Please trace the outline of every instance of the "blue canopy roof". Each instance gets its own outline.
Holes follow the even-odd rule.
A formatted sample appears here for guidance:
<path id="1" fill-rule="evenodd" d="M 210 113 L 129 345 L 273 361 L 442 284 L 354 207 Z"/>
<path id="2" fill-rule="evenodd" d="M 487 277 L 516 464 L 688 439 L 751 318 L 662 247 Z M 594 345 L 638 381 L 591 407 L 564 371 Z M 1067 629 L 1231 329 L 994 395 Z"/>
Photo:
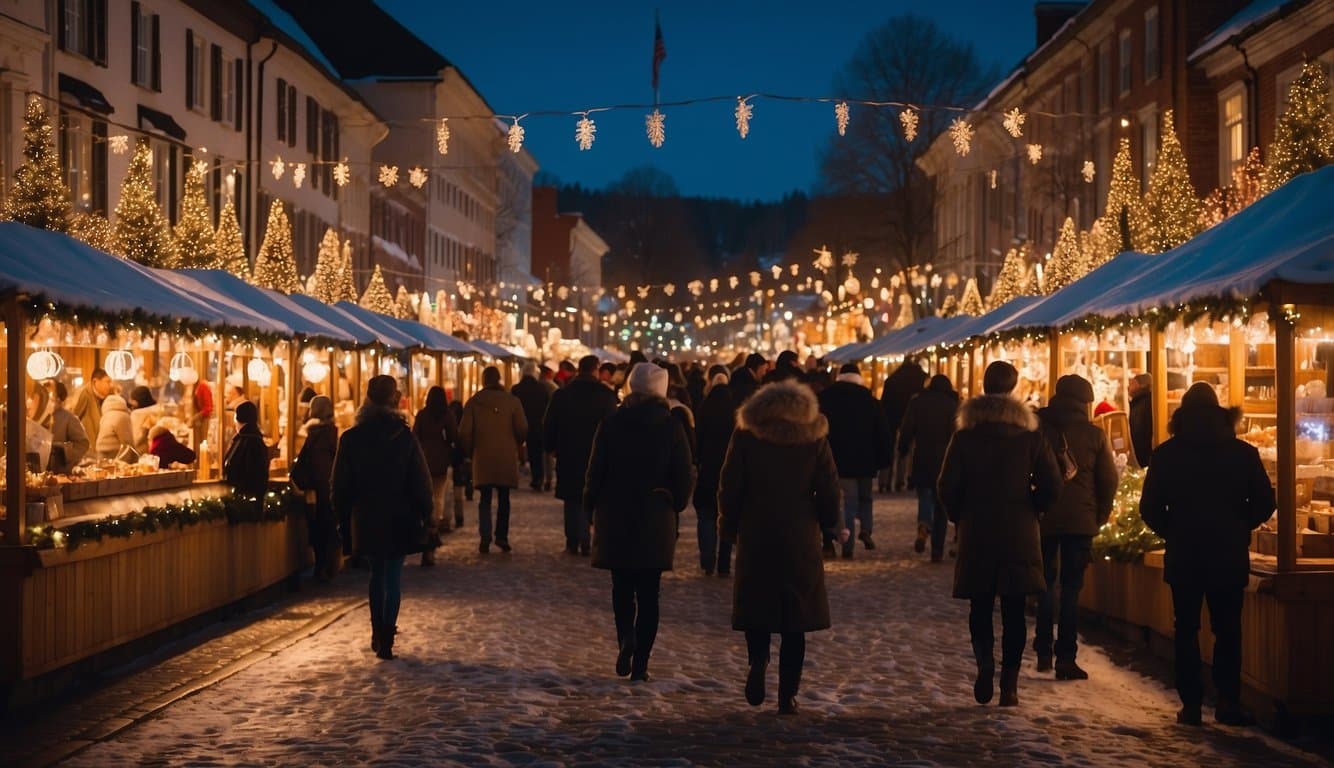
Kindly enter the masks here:
<path id="1" fill-rule="evenodd" d="M 182 288 L 193 291 L 208 291 L 244 308 L 280 322 L 287 326 L 292 336 L 325 341 L 339 344 L 357 343 L 353 335 L 304 308 L 278 292 L 252 285 L 225 270 L 159 270 L 160 276 Z"/>
<path id="2" fill-rule="evenodd" d="M 378 342 L 390 348 L 404 350 L 425 348 L 425 342 L 409 334 L 391 322 L 390 318 L 347 301 L 341 301 L 334 305 L 334 308 L 348 315 L 376 332 Z"/>
<path id="3" fill-rule="evenodd" d="M 521 357 L 514 352 L 502 346 L 482 340 L 470 340 L 468 343 L 486 355 L 495 359 L 516 359 Z"/>
<path id="4" fill-rule="evenodd" d="M 1008 327 L 1014 318 L 1043 303 L 1047 297 L 1037 296 L 1020 296 L 995 309 L 980 316 L 968 318 L 968 321 L 952 328 L 942 334 L 933 342 L 937 345 L 953 346 L 974 338 L 987 337 L 1001 328 Z"/>
<path id="5" fill-rule="evenodd" d="M 482 351 L 469 343 L 456 337 L 446 334 L 435 328 L 416 321 L 383 316 L 384 319 L 407 334 L 420 340 L 426 349 L 458 355 L 474 355 Z"/>
<path id="6" fill-rule="evenodd" d="M 838 347 L 826 353 L 825 359 L 835 362 L 844 363 L 863 359 L 865 357 L 860 352 L 872 342 L 852 342 Z"/>
<path id="7" fill-rule="evenodd" d="M 918 351 L 930 345 L 920 343 L 939 330 L 940 324 L 945 323 L 945 319 L 933 315 L 929 315 L 868 343 L 860 352 L 863 358 L 895 356 Z"/>
<path id="8" fill-rule="evenodd" d="M 312 297 L 300 294 L 293 294 L 285 298 L 333 326 L 338 328 L 351 337 L 357 346 L 368 346 L 380 343 L 380 332 L 335 307 L 324 303 Z"/>

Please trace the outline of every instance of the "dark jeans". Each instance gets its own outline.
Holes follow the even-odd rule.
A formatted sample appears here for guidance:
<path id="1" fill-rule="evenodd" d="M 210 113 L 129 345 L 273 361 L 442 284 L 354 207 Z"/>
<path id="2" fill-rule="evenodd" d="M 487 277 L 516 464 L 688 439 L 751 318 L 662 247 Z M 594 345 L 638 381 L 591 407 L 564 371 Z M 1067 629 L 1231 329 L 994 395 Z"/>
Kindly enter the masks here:
<path id="1" fill-rule="evenodd" d="M 510 488 L 502 486 L 488 486 L 479 486 L 480 495 L 479 514 L 479 529 L 482 543 L 490 543 L 492 539 L 492 528 L 491 505 L 493 490 L 498 497 L 494 536 L 497 541 L 507 542 L 510 516 Z"/>
<path id="2" fill-rule="evenodd" d="M 718 573 L 730 573 L 731 555 L 732 545 L 719 537 L 717 527 L 718 510 L 716 505 L 701 506 L 696 504 L 697 520 L 697 535 L 700 557 L 701 569 L 712 572 L 716 569 Z"/>
<path id="3" fill-rule="evenodd" d="M 1200 706 L 1203 696 L 1203 685 L 1201 675 L 1201 657 L 1198 640 L 1202 603 L 1207 600 L 1211 629 L 1216 637 L 1212 665 L 1212 676 L 1220 704 L 1239 704 L 1241 688 L 1241 617 L 1244 595 L 1244 588 L 1205 589 L 1192 585 L 1171 585 L 1175 618 L 1175 674 L 1178 693 L 1183 705 Z"/>
<path id="4" fill-rule="evenodd" d="M 948 527 L 948 518 L 943 507 L 940 502 L 935 488 L 931 483 L 918 485 L 916 489 L 918 500 L 918 525 L 925 525 L 929 528 L 931 535 L 931 553 L 934 557 L 943 555 L 946 535 Z"/>
<path id="5" fill-rule="evenodd" d="M 804 633 L 803 632 L 781 633 L 781 640 L 779 660 L 779 694 L 780 700 L 794 697 L 799 689 L 804 662 L 806 641 Z M 759 631 L 745 631 L 749 665 L 767 664 L 770 658 L 771 633 Z"/>
<path id="6" fill-rule="evenodd" d="M 849 530 L 850 537 L 847 543 L 843 545 L 843 552 L 848 553 L 852 552 L 858 534 L 857 521 L 861 523 L 861 535 L 871 535 L 873 531 L 873 476 L 865 477 L 840 477 L 839 481 L 843 497 L 843 526 Z M 826 544 L 833 542 L 835 538 L 825 531 L 824 539 Z"/>
<path id="7" fill-rule="evenodd" d="M 527 443 L 527 456 L 530 469 L 531 485 L 535 488 L 541 488 L 543 484 L 545 464 L 543 447 L 541 442 L 540 433 L 536 435 L 530 433 Z"/>
<path id="8" fill-rule="evenodd" d="M 1025 596 L 1021 595 L 1000 596 L 1002 623 L 1002 667 L 1018 667 L 1021 663 L 1026 637 Z M 994 631 L 993 614 L 996 595 L 971 597 L 969 620 L 970 635 L 975 656 L 981 663 L 994 663 Z"/>
<path id="9" fill-rule="evenodd" d="M 369 586 L 369 601 L 373 631 L 395 632 L 401 599 L 401 576 L 405 557 L 395 558 L 369 558 L 371 571 Z"/>
<path id="10" fill-rule="evenodd" d="M 648 661 L 657 633 L 659 622 L 659 604 L 661 571 L 654 569 L 615 569 L 611 571 L 612 583 L 612 598 L 618 646 L 623 647 L 628 642 L 633 648 L 632 673 L 643 673 L 647 668 Z"/>
<path id="11" fill-rule="evenodd" d="M 563 502 L 564 508 L 564 526 L 567 550 L 589 545 L 589 521 L 587 511 L 581 502 L 567 500 Z"/>
<path id="12" fill-rule="evenodd" d="M 1041 544 L 1047 590 L 1038 600 L 1034 649 L 1039 656 L 1053 656 L 1059 661 L 1074 662 L 1077 654 L 1078 597 L 1083 585 L 1085 571 L 1090 561 L 1092 536 L 1078 535 L 1054 535 L 1042 537 Z M 1055 641 L 1053 649 L 1053 612 L 1056 588 L 1059 582 L 1059 615 Z"/>

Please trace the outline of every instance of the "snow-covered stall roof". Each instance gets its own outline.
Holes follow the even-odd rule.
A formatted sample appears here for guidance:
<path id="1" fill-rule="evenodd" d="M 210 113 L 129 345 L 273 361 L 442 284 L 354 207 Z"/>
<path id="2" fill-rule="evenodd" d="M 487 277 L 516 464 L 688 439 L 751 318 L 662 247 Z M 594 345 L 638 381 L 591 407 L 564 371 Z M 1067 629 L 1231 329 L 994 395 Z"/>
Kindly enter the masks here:
<path id="1" fill-rule="evenodd" d="M 934 316 L 927 316 L 899 329 L 890 332 L 883 336 L 868 342 L 860 352 L 862 359 L 873 357 L 889 356 L 902 354 L 906 351 L 915 351 L 923 347 L 914 346 L 914 340 L 924 338 L 930 332 L 937 329 L 937 325 L 945 321 L 941 318 Z"/>
<path id="2" fill-rule="evenodd" d="M 860 354 L 863 349 L 868 346 L 871 342 L 854 342 L 842 345 L 828 352 L 824 356 L 826 360 L 834 362 L 843 363 L 864 359 L 864 355 Z"/>
<path id="3" fill-rule="evenodd" d="M 1045 297 L 1039 296 L 1020 296 L 995 309 L 980 316 L 968 317 L 965 322 L 947 329 L 928 341 L 936 345 L 955 345 L 974 338 L 984 338 L 1009 325 L 1015 317 L 1044 301 Z"/>
<path id="4" fill-rule="evenodd" d="M 304 308 L 278 292 L 252 285 L 226 271 L 189 269 L 176 271 L 164 270 L 160 273 L 162 277 L 185 289 L 193 291 L 204 289 L 287 326 L 292 336 L 343 344 L 357 342 L 353 335 Z"/>
<path id="5" fill-rule="evenodd" d="M 1254 0 L 1242 8 L 1232 17 L 1203 40 L 1187 58 L 1187 62 L 1192 62 L 1225 44 L 1235 36 L 1241 36 L 1250 30 L 1263 24 L 1279 12 L 1281 7 L 1293 0 Z"/>
<path id="6" fill-rule="evenodd" d="M 339 329 L 352 338 L 356 346 L 369 346 L 380 342 L 380 332 L 363 323 L 349 314 L 309 296 L 294 293 L 286 298 L 303 309 Z"/>
<path id="7" fill-rule="evenodd" d="M 480 350 L 468 342 L 445 333 L 435 328 L 416 321 L 396 318 L 392 318 L 385 316 L 385 320 L 409 335 L 420 340 L 428 350 L 460 355 L 472 355 L 479 354 Z"/>
<path id="8" fill-rule="evenodd" d="M 394 324 L 389 322 L 388 317 L 364 308 L 347 301 L 341 301 L 334 305 L 334 308 L 344 313 L 377 332 L 379 342 L 390 348 L 403 350 L 425 348 L 425 342 L 407 333 Z"/>
<path id="9" fill-rule="evenodd" d="M 486 341 L 473 339 L 468 342 L 471 345 L 488 356 L 497 359 L 517 359 L 523 356 L 503 346 Z"/>

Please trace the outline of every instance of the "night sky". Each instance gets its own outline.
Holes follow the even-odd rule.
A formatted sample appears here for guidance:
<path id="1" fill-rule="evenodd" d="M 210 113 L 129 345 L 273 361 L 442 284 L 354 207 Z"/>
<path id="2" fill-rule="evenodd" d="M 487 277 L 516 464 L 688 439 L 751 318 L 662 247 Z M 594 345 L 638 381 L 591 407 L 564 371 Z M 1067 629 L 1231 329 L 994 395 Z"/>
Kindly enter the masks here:
<path id="1" fill-rule="evenodd" d="M 830 96 L 834 73 L 848 59 L 866 31 L 893 16 L 910 11 L 930 17 L 955 37 L 974 43 L 984 66 L 994 63 L 1006 74 L 1034 47 L 1033 0 L 942 0 L 937 2 L 828 0 L 688 0 L 659 3 L 667 55 L 661 74 L 662 101 L 763 92 L 804 96 Z M 476 85 L 496 112 L 506 114 L 652 102 L 651 73 L 654 4 L 611 0 L 556 2 L 546 0 L 470 3 L 429 0 L 376 0 L 455 65 Z M 543 168 L 566 182 L 601 187 L 638 165 L 652 164 L 671 174 L 683 194 L 773 200 L 794 189 L 810 190 L 817 178 L 817 148 L 835 132 L 832 104 L 756 102 L 749 138 L 741 141 L 734 127 L 734 101 L 666 109 L 666 143 L 656 150 L 646 141 L 643 120 L 647 108 L 596 114 L 597 138 L 591 150 L 581 153 L 574 141 L 575 117 L 536 117 L 524 122 L 527 146 Z"/>

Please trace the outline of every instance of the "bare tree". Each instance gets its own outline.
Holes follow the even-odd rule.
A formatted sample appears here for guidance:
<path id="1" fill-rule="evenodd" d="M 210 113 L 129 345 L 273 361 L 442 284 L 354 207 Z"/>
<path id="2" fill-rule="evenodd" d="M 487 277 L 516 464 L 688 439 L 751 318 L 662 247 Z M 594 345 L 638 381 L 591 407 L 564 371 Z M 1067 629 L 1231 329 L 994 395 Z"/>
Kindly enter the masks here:
<path id="1" fill-rule="evenodd" d="M 636 284 L 658 284 L 678 279 L 682 275 L 693 275 L 702 261 L 699 250 L 692 237 L 689 213 L 672 178 L 657 168 L 646 166 L 633 169 L 607 188 L 608 202 L 606 213 L 607 231 L 602 234 L 612 249 L 604 265 L 604 280 Z"/>

